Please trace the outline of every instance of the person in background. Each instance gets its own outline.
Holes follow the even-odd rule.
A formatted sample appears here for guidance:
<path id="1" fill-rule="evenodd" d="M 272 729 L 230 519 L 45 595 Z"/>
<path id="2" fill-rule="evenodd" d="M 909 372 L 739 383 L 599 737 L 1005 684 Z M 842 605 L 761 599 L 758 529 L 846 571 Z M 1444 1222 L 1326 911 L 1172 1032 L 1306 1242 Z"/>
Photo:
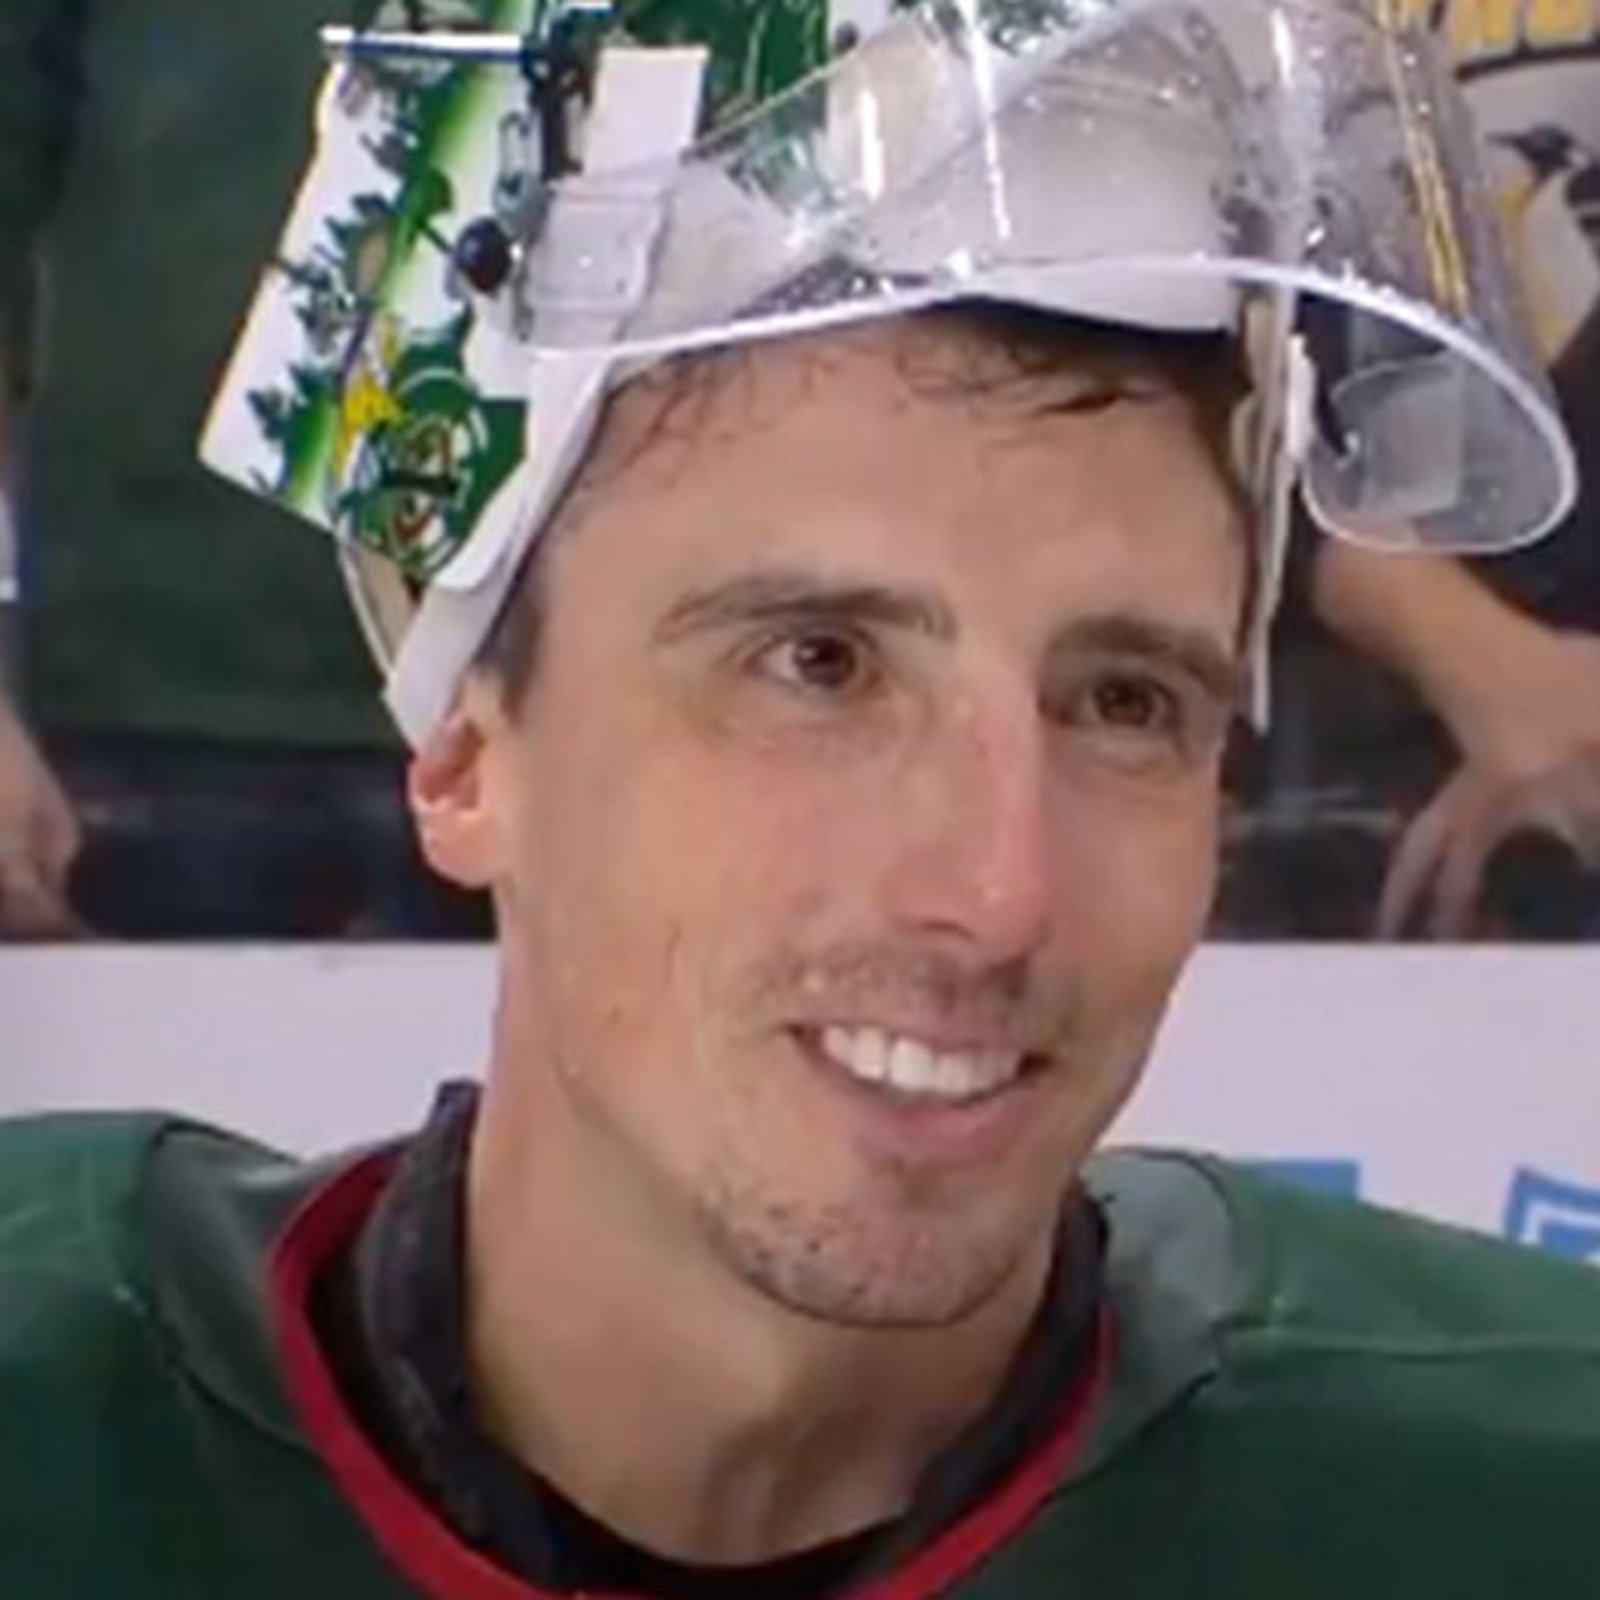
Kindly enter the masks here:
<path id="1" fill-rule="evenodd" d="M 80 830 L 70 802 L 36 745 L 18 709 L 3 687 L 15 674 L 16 638 L 15 609 L 21 590 L 20 543 L 15 514 L 16 480 L 20 467 L 17 433 L 26 386 L 26 312 L 31 300 L 31 283 L 24 263 L 15 262 L 12 279 L 0 300 L 11 312 L 0 316 L 0 820 L 0 927 L 12 937 L 49 939 L 73 930 L 75 923 L 64 896 L 68 873 L 80 847 Z"/>
<path id="2" fill-rule="evenodd" d="M 1296 709 L 1270 735 L 1268 770 L 1252 801 L 1294 817 L 1306 840 L 1291 859 L 1245 850 L 1241 870 L 1258 879 L 1263 904 L 1237 920 L 1253 937 L 1270 936 L 1303 915 L 1308 933 L 1456 938 L 1507 932 L 1487 902 L 1500 852 L 1541 837 L 1552 845 L 1521 894 L 1513 936 L 1600 938 L 1600 10 L 1449 0 L 1426 11 L 1452 55 L 1486 150 L 1489 187 L 1535 334 L 1576 448 L 1580 501 L 1552 535 L 1526 550 L 1464 564 L 1424 554 L 1401 562 L 1308 532 L 1296 554 L 1299 580 L 1279 643 L 1284 705 Z M 1320 800 L 1330 794 L 1348 795 L 1402 819 L 1381 872 L 1356 874 L 1366 901 L 1352 918 L 1314 903 L 1348 901 Z M 1298 908 L 1286 909 L 1270 880 L 1299 878 Z M 1322 728 L 1319 750 L 1306 750 L 1295 725 L 1303 719 Z"/>

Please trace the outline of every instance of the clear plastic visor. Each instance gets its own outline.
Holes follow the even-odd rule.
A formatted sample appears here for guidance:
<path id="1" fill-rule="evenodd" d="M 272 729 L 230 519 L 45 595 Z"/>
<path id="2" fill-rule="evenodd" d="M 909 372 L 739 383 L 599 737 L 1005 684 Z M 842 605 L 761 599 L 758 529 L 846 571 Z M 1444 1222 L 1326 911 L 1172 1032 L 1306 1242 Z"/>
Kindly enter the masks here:
<path id="1" fill-rule="evenodd" d="M 821 72 L 704 141 L 671 167 L 585 176 L 560 191 L 530 268 L 535 343 L 637 358 L 818 328 L 977 296 L 1010 300 L 1097 319 L 1171 328 L 1238 327 L 1246 300 L 1267 297 L 1289 310 L 1317 374 L 1316 398 L 1301 478 L 1308 509 L 1326 529 L 1366 542 L 1468 552 L 1500 550 L 1535 538 L 1563 516 L 1576 490 L 1572 454 L 1507 277 L 1466 111 L 1427 39 L 1350 0 L 932 0 L 904 13 Z"/>

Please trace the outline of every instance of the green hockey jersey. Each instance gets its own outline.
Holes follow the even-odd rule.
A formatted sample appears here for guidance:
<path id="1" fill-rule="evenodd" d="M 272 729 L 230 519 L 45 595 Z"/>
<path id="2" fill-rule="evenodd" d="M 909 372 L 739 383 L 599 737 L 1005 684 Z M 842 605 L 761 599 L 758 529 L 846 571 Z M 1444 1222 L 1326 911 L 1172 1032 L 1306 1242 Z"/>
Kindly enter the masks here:
<path id="1" fill-rule="evenodd" d="M 1298 1193 L 1211 1158 L 1131 1152 L 1098 1158 L 1087 1177 L 1109 1223 L 1105 1353 L 1072 1416 L 979 1507 L 852 1600 L 1012 1600 L 1016 1597 L 1470 1600 L 1600 1594 L 1600 1278 L 1589 1269 L 1343 1201 Z M 318 1272 L 358 1231 L 396 1158 L 391 1148 L 307 1166 L 195 1124 L 153 1116 L 68 1116 L 0 1124 L 0 1595 L 28 1600 L 280 1600 L 286 1596 L 529 1600 L 541 1592 L 491 1565 L 390 1474 L 341 1401 L 307 1310 Z"/>

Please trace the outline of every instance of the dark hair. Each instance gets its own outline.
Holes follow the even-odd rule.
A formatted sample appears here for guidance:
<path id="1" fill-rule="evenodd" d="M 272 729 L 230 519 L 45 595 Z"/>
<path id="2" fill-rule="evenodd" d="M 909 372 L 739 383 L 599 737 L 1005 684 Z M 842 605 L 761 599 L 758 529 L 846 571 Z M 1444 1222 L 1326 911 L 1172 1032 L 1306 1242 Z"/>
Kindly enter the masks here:
<path id="1" fill-rule="evenodd" d="M 979 398 L 1015 388 L 1018 383 L 1038 384 L 1037 414 L 1095 412 L 1121 402 L 1150 400 L 1176 392 L 1190 404 L 1198 435 L 1247 527 L 1253 515 L 1235 466 L 1231 443 L 1235 412 L 1249 390 L 1238 342 L 1226 332 L 1152 330 L 1073 317 L 1007 302 L 973 298 L 914 313 L 966 335 L 973 350 L 997 353 L 1001 361 L 938 362 L 937 369 L 906 374 L 917 391 Z M 547 602 L 543 555 L 549 536 L 535 542 L 472 666 L 494 679 L 514 707 L 536 672 Z M 738 347 L 678 360 L 663 391 L 660 418 L 664 422 Z M 1252 614 L 1257 575 L 1252 547 L 1243 617 Z M 1071 376 L 1071 389 L 1052 388 L 1048 380 Z"/>

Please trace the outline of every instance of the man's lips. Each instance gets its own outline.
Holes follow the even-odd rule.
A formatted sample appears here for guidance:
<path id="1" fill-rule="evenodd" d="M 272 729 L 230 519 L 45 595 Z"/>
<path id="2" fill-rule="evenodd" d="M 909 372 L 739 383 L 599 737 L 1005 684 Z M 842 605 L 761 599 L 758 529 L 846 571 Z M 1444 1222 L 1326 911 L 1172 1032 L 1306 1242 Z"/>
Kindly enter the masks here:
<path id="1" fill-rule="evenodd" d="M 807 1044 L 841 1071 L 862 1084 L 883 1089 L 905 1099 L 955 1103 L 979 1099 L 1009 1087 L 1030 1063 L 1030 1052 L 1013 1044 L 970 1035 L 960 1039 L 876 1023 L 833 1022 L 813 1025 L 801 1030 Z"/>
<path id="2" fill-rule="evenodd" d="M 925 1038 L 875 1027 L 838 1024 L 806 1024 L 789 1029 L 804 1061 L 849 1109 L 861 1137 L 874 1154 L 900 1161 L 966 1164 L 993 1158 L 1024 1133 L 1034 1119 L 1037 1103 L 1052 1075 L 1045 1057 L 1005 1045 L 934 1046 Z"/>

